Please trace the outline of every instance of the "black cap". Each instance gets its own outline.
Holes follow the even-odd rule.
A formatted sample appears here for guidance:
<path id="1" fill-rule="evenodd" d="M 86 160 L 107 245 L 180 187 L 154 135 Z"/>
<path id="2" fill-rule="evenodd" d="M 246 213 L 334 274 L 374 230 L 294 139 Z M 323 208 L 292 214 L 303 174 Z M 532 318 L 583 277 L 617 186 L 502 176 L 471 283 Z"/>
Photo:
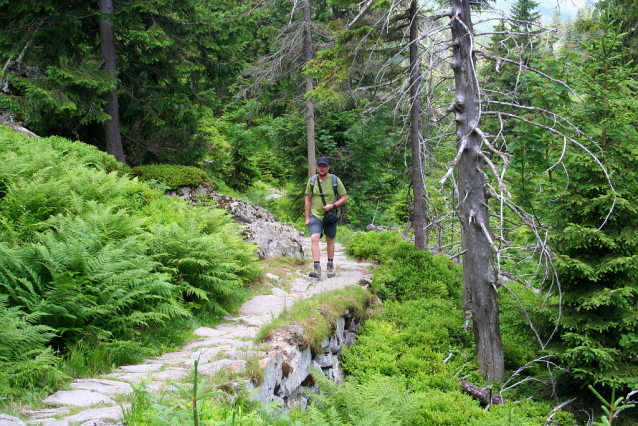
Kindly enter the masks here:
<path id="1" fill-rule="evenodd" d="M 326 157 L 321 157 L 317 159 L 317 165 L 321 164 L 330 165 L 329 159 Z"/>

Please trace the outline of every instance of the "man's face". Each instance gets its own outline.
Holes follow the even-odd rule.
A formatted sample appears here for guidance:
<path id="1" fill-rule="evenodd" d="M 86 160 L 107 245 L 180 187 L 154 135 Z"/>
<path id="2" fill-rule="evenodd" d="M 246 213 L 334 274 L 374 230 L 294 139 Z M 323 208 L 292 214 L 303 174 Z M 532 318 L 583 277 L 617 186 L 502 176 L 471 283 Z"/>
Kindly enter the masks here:
<path id="1" fill-rule="evenodd" d="M 321 176 L 323 177 L 324 176 L 328 173 L 330 166 L 325 164 L 317 164 L 316 169 L 317 167 L 317 173 Z"/>

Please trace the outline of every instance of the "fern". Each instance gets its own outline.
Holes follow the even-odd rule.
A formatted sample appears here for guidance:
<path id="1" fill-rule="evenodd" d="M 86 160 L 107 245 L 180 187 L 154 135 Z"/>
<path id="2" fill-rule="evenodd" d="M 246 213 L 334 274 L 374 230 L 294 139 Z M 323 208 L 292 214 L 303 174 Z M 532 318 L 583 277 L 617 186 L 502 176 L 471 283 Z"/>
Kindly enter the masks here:
<path id="1" fill-rule="evenodd" d="M 59 360 L 46 345 L 55 335 L 55 331 L 49 327 L 36 324 L 42 315 L 41 313 L 26 314 L 17 307 L 7 308 L 8 296 L 0 294 L 0 322 L 2 326 L 0 330 L 0 393 L 6 393 L 9 389 L 26 388 L 33 388 L 38 382 L 61 378 L 61 373 L 54 367 Z"/>
<path id="2" fill-rule="evenodd" d="M 318 425 L 341 426 L 399 426 L 406 423 L 417 414 L 419 407 L 419 393 L 408 393 L 404 379 L 394 377 L 376 376 L 365 382 L 348 381 L 339 386 L 330 381 L 318 370 L 314 370 L 313 377 L 325 396 L 312 396 L 317 400 L 307 411 L 310 420 L 307 424 Z"/>

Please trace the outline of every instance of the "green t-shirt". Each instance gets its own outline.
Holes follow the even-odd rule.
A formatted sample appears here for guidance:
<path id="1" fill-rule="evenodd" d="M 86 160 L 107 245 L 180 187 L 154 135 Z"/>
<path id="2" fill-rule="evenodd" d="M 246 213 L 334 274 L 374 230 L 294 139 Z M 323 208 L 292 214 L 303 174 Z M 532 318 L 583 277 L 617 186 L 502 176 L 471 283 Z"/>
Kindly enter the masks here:
<path id="1" fill-rule="evenodd" d="M 321 220 L 323 219 L 325 213 L 322 208 L 323 204 L 319 188 L 319 183 L 321 183 L 321 187 L 322 188 L 326 204 L 334 204 L 337 200 L 336 196 L 334 193 L 332 183 L 332 175 L 328 174 L 326 179 L 322 182 L 321 182 L 318 175 L 316 179 L 313 191 L 311 214 Z M 346 194 L 346 190 L 343 184 L 339 178 L 337 178 L 337 191 L 340 197 Z M 308 181 L 305 194 L 310 196 L 310 179 Z"/>

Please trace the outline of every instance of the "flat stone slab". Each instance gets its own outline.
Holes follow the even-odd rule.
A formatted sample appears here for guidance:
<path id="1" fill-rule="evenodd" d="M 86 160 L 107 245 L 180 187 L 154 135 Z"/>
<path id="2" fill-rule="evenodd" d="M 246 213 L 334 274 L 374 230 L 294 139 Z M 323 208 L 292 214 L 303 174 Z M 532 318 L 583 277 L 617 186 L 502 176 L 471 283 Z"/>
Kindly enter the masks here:
<path id="1" fill-rule="evenodd" d="M 292 282 L 291 285 L 291 293 L 305 293 L 308 289 L 308 288 L 313 282 L 308 279 L 304 278 L 298 278 Z"/>
<path id="2" fill-rule="evenodd" d="M 164 365 L 159 363 L 157 364 L 145 364 L 133 365 L 121 366 L 115 370 L 116 372 L 133 373 L 146 373 L 158 371 L 162 369 Z"/>
<path id="3" fill-rule="evenodd" d="M 164 370 L 164 371 L 153 373 L 153 379 L 161 381 L 176 380 L 182 379 L 187 377 L 191 374 L 189 372 L 182 370 Z"/>
<path id="4" fill-rule="evenodd" d="M 24 422 L 23 422 L 18 418 L 5 414 L 0 414 L 0 426 L 26 426 Z"/>
<path id="5" fill-rule="evenodd" d="M 110 373 L 106 375 L 106 376 L 111 378 L 130 383 L 141 383 L 142 380 L 149 379 L 149 374 L 153 373 Z"/>
<path id="6" fill-rule="evenodd" d="M 210 375 L 214 374 L 223 369 L 228 369 L 233 372 L 238 372 L 242 370 L 248 362 L 242 360 L 221 359 L 221 360 L 210 363 L 199 365 L 198 371 L 202 374 Z"/>
<path id="7" fill-rule="evenodd" d="M 28 426 L 29 425 L 36 425 L 57 426 L 69 426 L 69 422 L 65 419 L 64 420 L 60 420 L 53 418 L 45 418 L 43 419 L 33 420 L 27 421 Z"/>
<path id="8" fill-rule="evenodd" d="M 285 297 L 289 294 L 285 291 L 276 287 L 273 287 L 271 290 L 272 294 L 275 296 L 281 297 Z"/>
<path id="9" fill-rule="evenodd" d="M 35 419 L 48 418 L 53 416 L 57 416 L 61 415 L 70 414 L 70 409 L 66 407 L 62 407 L 58 408 L 54 408 L 38 410 L 24 410 L 20 412 L 30 420 Z"/>
<path id="10" fill-rule="evenodd" d="M 51 405 L 67 405 L 85 407 L 106 404 L 114 405 L 115 401 L 108 397 L 100 393 L 87 390 L 76 390 L 74 391 L 59 391 L 45 399 L 43 403 Z"/>
<path id="11" fill-rule="evenodd" d="M 200 327 L 193 332 L 193 334 L 197 336 L 208 337 L 218 337 L 223 335 L 226 334 L 225 332 L 220 330 L 207 327 Z"/>
<path id="12" fill-rule="evenodd" d="M 218 346 L 222 346 L 224 345 L 228 346 L 232 345 L 235 340 L 232 336 L 228 336 L 224 337 L 215 337 L 210 339 L 197 341 L 188 344 L 183 347 L 186 351 L 190 351 L 197 348 Z"/>
<path id="13" fill-rule="evenodd" d="M 198 359 L 200 364 L 205 364 L 212 359 L 217 357 L 223 350 L 222 348 L 218 347 L 210 348 L 201 349 L 191 353 L 190 359 L 184 361 L 183 366 L 192 368 L 196 359 Z"/>
<path id="14" fill-rule="evenodd" d="M 130 385 L 130 384 L 124 382 L 104 379 L 76 379 L 70 386 L 74 388 L 95 391 L 107 395 L 128 394 L 134 391 Z"/>
<path id="15" fill-rule="evenodd" d="M 191 352 L 189 351 L 182 351 L 180 352 L 176 352 L 166 353 L 158 357 L 158 359 L 165 360 L 171 360 L 187 358 L 190 356 Z"/>
<path id="16" fill-rule="evenodd" d="M 115 406 L 111 407 L 91 409 L 82 411 L 65 419 L 71 424 L 99 420 L 117 422 L 124 419 L 122 408 L 121 406 Z"/>
<path id="17" fill-rule="evenodd" d="M 266 314 L 265 315 L 255 316 L 251 316 L 241 317 L 241 324 L 251 327 L 260 327 L 266 324 L 268 324 L 272 321 L 272 317 Z"/>
<path id="18" fill-rule="evenodd" d="M 243 316 L 269 314 L 275 317 L 279 317 L 285 306 L 285 300 L 281 297 L 270 295 L 261 295 L 263 296 L 258 296 L 246 302 L 240 307 L 239 312 Z"/>
<path id="19" fill-rule="evenodd" d="M 356 276 L 336 277 L 327 279 L 317 282 L 314 287 L 310 289 L 311 296 L 312 295 L 328 291 L 342 289 L 349 285 L 358 285 L 359 282 L 362 276 Z"/>

